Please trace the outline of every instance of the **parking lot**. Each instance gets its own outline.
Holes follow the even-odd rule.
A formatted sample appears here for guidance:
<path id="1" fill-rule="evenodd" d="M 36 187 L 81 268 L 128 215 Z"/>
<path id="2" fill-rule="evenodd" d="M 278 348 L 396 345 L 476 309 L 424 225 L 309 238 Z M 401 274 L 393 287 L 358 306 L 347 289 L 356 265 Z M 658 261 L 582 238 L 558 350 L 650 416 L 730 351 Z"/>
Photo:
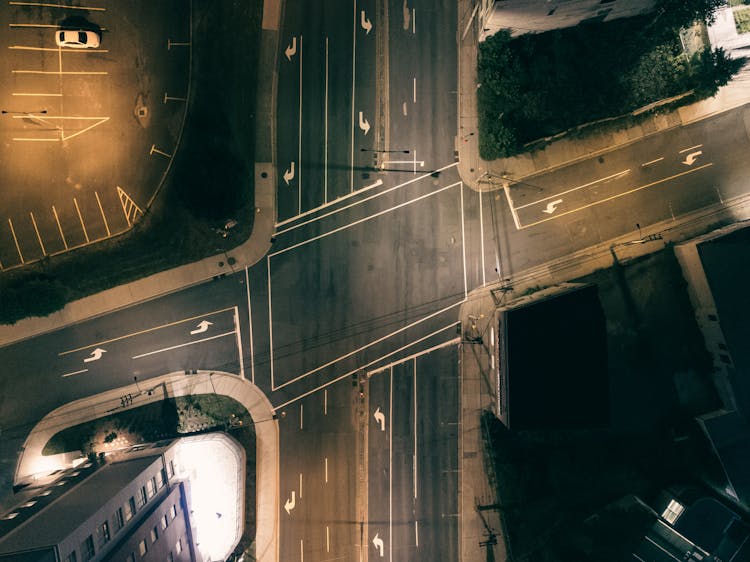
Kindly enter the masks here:
<path id="1" fill-rule="evenodd" d="M 189 95 L 191 30 L 189 2 L 182 0 L 126 5 L 100 0 L 94 4 L 65 6 L 38 2 L 10 2 L 0 7 L 0 48 L 8 49 L 0 62 L 0 162 L 0 271 L 21 267 L 51 256 L 112 238 L 128 230 L 138 221 L 156 194 L 177 149 Z M 90 32 L 91 46 L 57 44 L 55 33 L 59 30 Z"/>

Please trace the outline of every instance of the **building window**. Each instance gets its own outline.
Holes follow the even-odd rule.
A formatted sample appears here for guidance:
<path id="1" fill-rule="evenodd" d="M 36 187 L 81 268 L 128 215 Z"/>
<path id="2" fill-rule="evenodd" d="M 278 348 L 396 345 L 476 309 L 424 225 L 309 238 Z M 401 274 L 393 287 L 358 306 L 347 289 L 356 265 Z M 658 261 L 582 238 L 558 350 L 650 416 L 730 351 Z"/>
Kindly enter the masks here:
<path id="1" fill-rule="evenodd" d="M 162 518 L 161 519 L 161 526 L 162 530 L 166 529 L 167 528 L 169 524 L 169 520 L 167 514 L 164 514 Z"/>
<path id="2" fill-rule="evenodd" d="M 119 508 L 113 513 L 113 518 L 114 532 L 117 533 L 124 525 L 123 508 Z"/>
<path id="3" fill-rule="evenodd" d="M 169 474 L 168 474 L 170 478 L 176 473 L 175 468 L 173 460 L 170 460 L 169 463 Z"/>
<path id="4" fill-rule="evenodd" d="M 175 549 L 177 554 L 180 555 L 183 549 L 182 542 L 181 538 L 179 538 L 175 545 Z"/>
<path id="5" fill-rule="evenodd" d="M 164 487 L 166 485 L 167 481 L 167 474 L 165 469 L 161 469 L 159 473 L 159 480 L 158 484 L 160 489 Z"/>
<path id="6" fill-rule="evenodd" d="M 170 511 L 171 514 L 171 518 L 174 520 L 177 514 L 176 507 L 176 506 L 177 505 L 173 504 Z"/>
<path id="7" fill-rule="evenodd" d="M 101 548 L 108 542 L 110 541 L 110 532 L 109 523 L 105 520 L 97 529 L 98 546 Z"/>
<path id="8" fill-rule="evenodd" d="M 168 554 L 167 562 L 174 562 L 174 556 L 171 550 Z"/>
<path id="9" fill-rule="evenodd" d="M 149 498 L 153 497 L 156 493 L 157 490 L 156 477 L 152 477 L 147 484 L 148 488 L 148 498 Z"/>
<path id="10" fill-rule="evenodd" d="M 81 544 L 80 548 L 83 562 L 87 562 L 93 558 L 95 554 L 95 550 L 93 536 L 89 535 Z"/>
<path id="11" fill-rule="evenodd" d="M 148 550 L 145 538 L 139 542 L 139 550 L 140 556 L 144 556 L 147 552 Z"/>
<path id="12" fill-rule="evenodd" d="M 151 542 L 154 543 L 156 542 L 159 536 L 158 534 L 158 530 L 156 526 L 154 526 L 151 531 L 150 534 L 151 538 Z"/>
<path id="13" fill-rule="evenodd" d="M 138 507 L 140 508 L 144 506 L 146 504 L 147 500 L 147 494 L 146 487 L 142 486 L 139 491 L 138 496 Z"/>
<path id="14" fill-rule="evenodd" d="M 129 521 L 134 515 L 136 511 L 136 506 L 134 497 L 131 496 L 128 501 L 125 505 L 125 521 Z"/>
<path id="15" fill-rule="evenodd" d="M 126 562 L 135 562 L 136 559 L 135 554 L 136 553 L 132 552 L 126 557 Z"/>
<path id="16" fill-rule="evenodd" d="M 684 510 L 684 506 L 675 500 L 674 499 L 669 502 L 669 504 L 661 516 L 668 522 L 672 524 L 677 520 Z"/>
<path id="17" fill-rule="evenodd" d="M 77 562 L 77 555 L 76 551 L 71 551 L 64 560 L 64 562 Z"/>

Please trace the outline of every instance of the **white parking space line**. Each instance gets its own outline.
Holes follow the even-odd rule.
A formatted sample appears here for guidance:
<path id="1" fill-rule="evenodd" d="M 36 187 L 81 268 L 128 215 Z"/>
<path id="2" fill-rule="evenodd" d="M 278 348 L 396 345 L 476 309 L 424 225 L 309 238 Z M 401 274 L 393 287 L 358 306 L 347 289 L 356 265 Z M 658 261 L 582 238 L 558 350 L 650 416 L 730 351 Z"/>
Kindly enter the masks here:
<path id="1" fill-rule="evenodd" d="M 83 218 L 76 198 L 73 198 L 74 205 L 76 209 L 79 220 L 87 243 L 90 242 L 89 236 L 83 220 Z"/>
<path id="2" fill-rule="evenodd" d="M 42 51 L 56 51 L 61 50 L 67 53 L 77 53 L 81 54 L 94 53 L 107 53 L 110 51 L 106 49 L 85 49 L 63 48 L 57 47 L 53 48 L 49 47 L 39 47 L 29 46 L 14 45 L 7 47 L 10 49 L 19 50 Z"/>
<path id="3" fill-rule="evenodd" d="M 48 3 L 31 2 L 9 1 L 9 5 L 24 6 L 55 8 L 67 10 L 75 10 L 98 11 L 106 11 L 107 8 L 90 6 L 79 6 Z"/>
<path id="4" fill-rule="evenodd" d="M 274 411 L 278 411 L 301 399 L 305 398 L 336 383 L 348 378 L 357 373 L 362 369 L 366 370 L 371 367 L 392 356 L 448 330 L 454 331 L 458 322 L 453 322 L 448 325 L 438 329 L 424 336 L 367 363 L 361 366 L 347 372 L 312 389 L 277 405 L 272 405 Z M 366 372 L 368 377 L 376 373 L 387 370 L 391 367 L 443 347 L 460 343 L 460 337 L 457 337 L 407 357 L 375 370 Z"/>
<path id="5" fill-rule="evenodd" d="M 106 75 L 109 73 L 106 71 L 48 71 L 39 70 L 23 69 L 18 70 L 12 70 L 11 72 L 15 74 L 27 74 L 50 75 Z"/>
<path id="6" fill-rule="evenodd" d="M 181 324 L 203 319 L 230 311 L 234 310 L 234 306 L 226 308 L 210 311 L 205 313 L 178 320 L 164 324 L 141 330 L 105 340 L 98 341 L 90 344 L 58 353 L 58 357 L 87 350 L 93 347 L 100 347 L 110 343 L 153 332 Z"/>
<path id="7" fill-rule="evenodd" d="M 59 29 L 59 25 L 45 24 L 34 24 L 28 23 L 30 24 L 11 23 L 8 27 L 15 28 L 13 27 L 20 28 L 50 28 Z"/>
<path id="8" fill-rule="evenodd" d="M 173 350 L 209 341 L 228 336 L 235 335 L 235 330 L 213 336 L 167 347 L 130 357 L 133 359 L 137 359 Z"/>
<path id="9" fill-rule="evenodd" d="M 15 244 L 21 263 L 25 263 L 16 235 L 13 225 L 12 220 L 8 217 L 8 221 L 10 228 Z"/>
<path id="10" fill-rule="evenodd" d="M 64 245 L 65 249 L 68 250 L 68 244 L 63 232 L 55 206 L 53 204 L 52 208 L 53 214 L 58 227 L 59 232 Z"/>
<path id="11" fill-rule="evenodd" d="M 36 222 L 34 217 L 33 212 L 29 212 L 30 218 L 31 220 L 43 255 L 46 256 L 47 254 L 46 250 L 42 241 L 40 233 Z"/>
<path id="12" fill-rule="evenodd" d="M 106 230 L 107 234 L 107 238 L 111 236 L 111 232 L 104 211 L 99 197 L 98 192 L 95 191 L 95 196 Z"/>
<path id="13" fill-rule="evenodd" d="M 384 190 L 379 193 L 341 207 L 327 213 L 300 223 L 295 224 L 285 229 L 276 231 L 277 236 L 322 219 L 326 218 L 353 207 L 389 193 L 396 190 L 412 184 L 420 180 L 430 178 L 433 174 L 442 172 L 453 167 L 457 167 L 457 163 L 453 163 L 434 171 L 406 181 Z M 318 207 L 309 210 L 295 217 L 276 223 L 276 227 L 282 226 L 290 223 L 334 205 L 382 185 L 382 180 L 378 180 L 372 184 L 351 193 L 345 195 Z"/>

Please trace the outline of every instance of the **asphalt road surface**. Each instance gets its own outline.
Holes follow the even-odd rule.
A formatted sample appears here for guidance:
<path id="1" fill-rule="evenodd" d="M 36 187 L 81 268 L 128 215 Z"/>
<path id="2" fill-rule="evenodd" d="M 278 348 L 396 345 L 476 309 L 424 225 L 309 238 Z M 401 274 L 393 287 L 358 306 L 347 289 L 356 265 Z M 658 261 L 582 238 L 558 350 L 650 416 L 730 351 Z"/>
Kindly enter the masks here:
<path id="1" fill-rule="evenodd" d="M 282 31 L 278 90 L 279 220 L 273 248 L 265 258 L 247 270 L 0 349 L 0 427 L 4 439 L 0 453 L 5 468 L 12 467 L 16 449 L 31 424 L 57 405 L 107 389 L 122 388 L 124 393 L 165 372 L 186 369 L 222 370 L 254 381 L 268 396 L 278 415 L 281 432 L 281 560 L 358 560 L 362 552 L 375 559 L 457 560 L 457 451 L 458 387 L 456 343 L 459 307 L 471 290 L 513 273 L 650 224 L 744 192 L 741 178 L 747 176 L 747 109 L 738 109 L 680 129 L 664 132 L 603 155 L 519 182 L 490 178 L 496 191 L 479 193 L 464 186 L 457 174 L 452 148 L 456 133 L 455 12 L 448 4 L 389 2 L 385 5 L 293 2 L 287 4 Z M 359 110 L 371 128 L 360 127 Z"/>

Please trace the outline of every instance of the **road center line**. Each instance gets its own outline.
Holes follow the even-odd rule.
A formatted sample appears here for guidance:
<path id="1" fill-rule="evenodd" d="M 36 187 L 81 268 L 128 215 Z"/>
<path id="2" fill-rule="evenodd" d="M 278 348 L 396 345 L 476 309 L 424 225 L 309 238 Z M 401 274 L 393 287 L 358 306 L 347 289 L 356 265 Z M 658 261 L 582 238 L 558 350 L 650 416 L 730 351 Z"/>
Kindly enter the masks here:
<path id="1" fill-rule="evenodd" d="M 66 378 L 72 376 L 88 372 L 88 369 L 84 369 L 82 370 L 76 371 L 68 373 L 61 375 L 62 378 Z"/>
<path id="2" fill-rule="evenodd" d="M 704 145 L 701 144 L 700 144 L 684 149 L 680 150 L 679 153 L 683 153 L 694 150 L 695 149 L 700 148 Z"/>
<path id="3" fill-rule="evenodd" d="M 135 359 L 141 358 L 152 355 L 188 346 L 213 340 L 219 338 L 234 335 L 236 331 L 232 331 L 217 335 L 176 345 L 156 350 L 142 354 L 131 357 Z"/>
<path id="4" fill-rule="evenodd" d="M 649 165 L 664 160 L 664 157 L 660 157 L 660 158 L 655 159 L 648 162 L 642 163 L 641 166 L 644 167 Z"/>
<path id="5" fill-rule="evenodd" d="M 516 210 L 518 210 L 534 205 L 547 201 L 572 192 L 578 190 L 585 188 L 598 183 L 612 179 L 615 179 L 630 172 L 630 169 L 622 171 L 606 177 L 597 179 L 587 183 L 541 199 L 516 207 Z"/>
<path id="6" fill-rule="evenodd" d="M 234 307 L 230 307 L 223 309 L 217 310 L 161 325 L 127 334 L 106 340 L 99 341 L 95 343 L 58 353 L 58 356 L 62 356 L 73 353 L 89 349 L 93 347 L 100 347 L 106 344 L 155 331 L 195 320 L 234 310 Z"/>

